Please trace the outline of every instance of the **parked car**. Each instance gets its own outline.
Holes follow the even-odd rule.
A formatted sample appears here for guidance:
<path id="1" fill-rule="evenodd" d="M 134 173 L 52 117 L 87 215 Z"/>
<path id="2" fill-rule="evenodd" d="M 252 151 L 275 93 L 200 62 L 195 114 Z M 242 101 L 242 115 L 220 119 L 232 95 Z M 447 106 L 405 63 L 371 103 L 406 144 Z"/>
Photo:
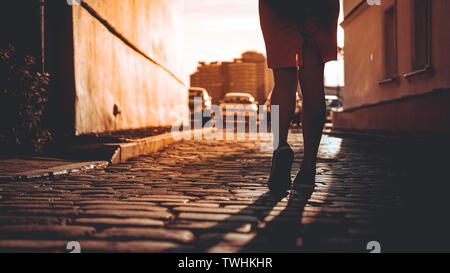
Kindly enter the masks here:
<path id="1" fill-rule="evenodd" d="M 337 96 L 333 95 L 327 95 L 325 96 L 326 106 L 326 116 L 327 122 L 331 122 L 332 120 L 332 112 L 339 112 L 343 110 L 343 105 L 339 98 Z"/>
<path id="2" fill-rule="evenodd" d="M 205 88 L 195 87 L 191 87 L 189 90 L 189 107 L 191 115 L 191 118 L 196 113 L 203 113 L 203 116 L 211 115 L 211 104 L 212 99 Z M 195 98 L 200 98 L 202 103 L 196 106 L 194 102 L 195 102 Z"/>
<path id="3" fill-rule="evenodd" d="M 220 105 L 222 112 L 225 117 L 229 117 L 230 114 L 235 115 L 244 114 L 245 117 L 254 116 L 256 117 L 258 112 L 258 104 L 255 99 L 251 94 L 245 93 L 236 92 L 232 92 L 226 94 L 223 100 Z"/>
<path id="4" fill-rule="evenodd" d="M 302 101 L 298 93 L 296 93 L 296 106 L 294 114 L 292 118 L 292 122 L 295 124 L 300 125 L 301 121 L 302 107 Z M 271 100 L 272 92 L 270 92 L 266 101 L 264 104 L 267 108 L 268 116 L 267 116 L 269 123 L 271 120 Z"/>

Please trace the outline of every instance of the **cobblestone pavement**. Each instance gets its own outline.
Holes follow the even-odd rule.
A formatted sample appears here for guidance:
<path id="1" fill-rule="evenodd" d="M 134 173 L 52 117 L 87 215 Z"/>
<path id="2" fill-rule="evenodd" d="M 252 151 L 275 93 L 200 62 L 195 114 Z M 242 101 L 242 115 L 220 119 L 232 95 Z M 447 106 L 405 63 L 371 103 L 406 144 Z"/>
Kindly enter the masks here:
<path id="1" fill-rule="evenodd" d="M 368 252 L 366 246 L 369 241 L 379 241 L 383 251 L 422 251 L 447 249 L 446 206 L 437 202 L 445 199 L 445 180 L 437 170 L 446 170 L 441 160 L 425 157 L 430 147 L 421 149 L 423 144 L 365 140 L 324 136 L 319 155 L 317 189 L 308 201 L 293 196 L 275 197 L 268 194 L 266 186 L 272 153 L 260 151 L 262 141 L 182 141 L 152 155 L 140 157 L 123 164 L 112 166 L 104 170 L 95 170 L 49 180 L 6 182 L 0 183 L 0 251 L 67 252 L 66 246 L 69 241 L 79 241 L 82 252 L 327 252 Z M 290 141 L 296 154 L 296 161 L 292 175 L 298 170 L 302 155 L 302 135 L 298 132 L 291 134 Z"/>

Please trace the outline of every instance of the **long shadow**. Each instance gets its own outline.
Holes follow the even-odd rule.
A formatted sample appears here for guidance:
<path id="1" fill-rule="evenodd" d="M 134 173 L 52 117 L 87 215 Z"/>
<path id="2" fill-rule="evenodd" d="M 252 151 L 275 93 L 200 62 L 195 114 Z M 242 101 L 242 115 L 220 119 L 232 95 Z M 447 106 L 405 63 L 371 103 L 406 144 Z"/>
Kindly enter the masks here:
<path id="1" fill-rule="evenodd" d="M 238 212 L 221 221 L 210 229 L 214 236 L 200 241 L 195 242 L 194 248 L 189 250 L 183 247 L 178 249 L 171 249 L 170 252 L 174 253 L 179 253 L 188 251 L 194 253 L 204 253 L 221 243 L 227 244 L 225 238 L 226 234 L 230 232 L 235 232 L 245 224 L 250 222 L 242 219 L 241 217 L 249 216 L 256 217 L 260 223 L 252 223 L 252 233 L 256 233 L 255 237 L 249 242 L 244 245 L 239 245 L 241 252 L 266 253 L 296 252 L 300 251 L 297 241 L 302 225 L 302 217 L 305 206 L 312 194 L 298 192 L 292 193 L 290 191 L 283 194 L 273 194 L 269 192 L 261 195 L 254 202 Z M 283 203 L 279 204 L 281 200 Z"/>
<path id="2" fill-rule="evenodd" d="M 319 169 L 325 169 L 327 173 L 317 176 L 317 182 L 327 186 L 317 188 L 322 203 L 315 204 L 315 199 L 298 195 L 274 196 L 268 193 L 262 195 L 252 204 L 217 224 L 213 229 L 232 233 L 246 222 L 236 218 L 244 215 L 257 217 L 263 225 L 251 230 L 257 234 L 251 241 L 240 247 L 240 252 L 265 253 L 288 252 L 370 252 L 366 247 L 369 241 L 380 241 L 382 252 L 448 252 L 450 248 L 450 221 L 448 215 L 448 196 L 450 192 L 448 181 L 448 154 L 450 154 L 450 144 L 445 140 L 419 142 L 412 140 L 384 140 L 350 139 L 344 138 L 339 152 L 331 159 L 319 159 Z M 193 252 L 202 253 L 224 241 L 226 233 L 215 233 L 222 235 L 199 242 Z M 306 204 L 313 206 L 316 212 L 303 223 Z M 284 197 L 288 197 L 287 205 L 274 209 Z M 278 215 L 273 213 L 283 209 Z"/>
<path id="3" fill-rule="evenodd" d="M 277 215 L 273 215 L 273 219 L 266 223 L 264 227 L 258 230 L 256 237 L 244 246 L 241 250 L 241 252 L 260 253 L 286 253 L 299 252 L 301 244 L 298 241 L 302 225 L 302 217 L 306 203 L 312 194 L 306 193 L 289 193 L 288 202 L 284 210 Z"/>
<path id="4" fill-rule="evenodd" d="M 273 195 L 269 193 L 265 193 L 260 196 L 255 202 L 236 213 L 232 215 L 220 222 L 215 226 L 210 229 L 214 230 L 225 231 L 230 232 L 234 232 L 248 222 L 238 219 L 243 216 L 251 216 L 256 217 L 259 221 L 263 221 L 270 213 L 273 209 L 287 194 L 279 195 Z M 214 233 L 218 236 L 198 243 L 193 250 L 193 252 L 200 253 L 206 252 L 211 248 L 215 246 L 224 241 L 224 237 L 227 233 Z"/>

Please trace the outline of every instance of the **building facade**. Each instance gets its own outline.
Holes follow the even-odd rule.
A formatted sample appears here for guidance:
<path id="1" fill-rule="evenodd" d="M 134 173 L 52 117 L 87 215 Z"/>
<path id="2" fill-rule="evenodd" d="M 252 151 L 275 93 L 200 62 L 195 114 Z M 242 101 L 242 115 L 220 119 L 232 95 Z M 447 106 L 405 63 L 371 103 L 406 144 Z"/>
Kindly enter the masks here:
<path id="1" fill-rule="evenodd" d="M 421 132 L 446 133 L 450 132 L 450 50 L 450 15 L 450 2 L 445 0 L 381 0 L 381 5 L 368 6 L 367 1 L 355 0 L 344 0 L 344 8 L 345 18 L 342 24 L 345 31 L 345 89 L 344 112 L 334 113 L 333 120 L 334 127 L 338 129 L 401 132 Z"/>
<path id="2" fill-rule="evenodd" d="M 188 117 L 187 75 L 179 64 L 183 61 L 182 50 L 183 24 L 182 20 L 183 8 L 183 0 L 85 0 L 81 1 L 51 0 L 26 0 L 22 1 L 7 1 L 1 11 L 1 17 L 8 21 L 2 28 L 13 28 L 6 36 L 19 47 L 31 42 L 36 49 L 29 50 L 30 54 L 42 56 L 45 71 L 51 74 L 53 88 L 50 101 L 52 119 L 56 128 L 67 133 L 78 135 L 87 134 L 101 134 L 106 132 L 138 129 L 151 127 L 170 126 Z M 23 24 L 33 26 L 19 28 Z M 22 28 L 27 31 L 19 32 Z"/>
<path id="3" fill-rule="evenodd" d="M 197 71 L 191 75 L 191 86 L 196 87 L 204 87 L 212 97 L 215 104 L 224 98 L 225 94 L 231 92 L 246 92 L 251 94 L 260 103 L 264 103 L 269 93 L 273 88 L 273 76 L 271 70 L 267 68 L 267 64 L 265 56 L 256 52 L 250 51 L 242 54 L 242 57 L 231 62 L 215 62 L 207 64 L 200 61 Z"/>

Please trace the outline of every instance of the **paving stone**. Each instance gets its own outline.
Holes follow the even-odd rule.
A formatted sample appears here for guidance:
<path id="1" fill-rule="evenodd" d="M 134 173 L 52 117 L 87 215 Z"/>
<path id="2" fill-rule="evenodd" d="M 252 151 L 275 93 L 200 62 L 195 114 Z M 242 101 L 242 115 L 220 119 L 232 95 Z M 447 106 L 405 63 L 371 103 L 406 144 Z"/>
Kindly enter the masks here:
<path id="1" fill-rule="evenodd" d="M 177 207 L 181 205 L 184 207 L 193 207 L 210 208 L 218 208 L 219 206 L 219 204 L 209 203 L 188 203 L 170 202 L 160 203 L 161 206 L 170 207 Z"/>
<path id="2" fill-rule="evenodd" d="M 235 214 L 240 212 L 240 210 L 236 209 L 217 208 L 199 207 L 176 207 L 172 208 L 173 211 L 182 212 L 190 212 L 209 213 L 228 214 Z"/>
<path id="3" fill-rule="evenodd" d="M 114 205 L 112 206 L 119 205 L 146 205 L 151 206 L 156 205 L 156 203 L 148 202 L 139 202 L 127 201 L 107 200 L 87 200 L 83 201 L 80 201 L 76 202 L 78 206 L 79 205 Z"/>
<path id="4" fill-rule="evenodd" d="M 146 218 L 165 219 L 169 219 L 173 217 L 172 213 L 165 211 L 146 211 L 124 210 L 120 210 L 115 208 L 113 209 L 95 209 L 81 210 L 79 214 L 80 217 L 90 216 L 103 217 L 110 217 L 131 218 Z"/>
<path id="5" fill-rule="evenodd" d="M 132 200 L 139 201 L 143 201 L 160 202 L 186 202 L 184 203 L 190 202 L 192 198 L 173 198 L 169 196 L 165 197 L 143 197 L 135 198 Z"/>
<path id="6" fill-rule="evenodd" d="M 12 209 L 8 210 L 3 211 L 5 214 L 24 215 L 29 215 L 34 216 L 38 215 L 55 216 L 62 216 L 71 217 L 76 215 L 77 211 L 74 209 Z"/>
<path id="7" fill-rule="evenodd" d="M 166 242 L 146 240 L 121 242 L 119 241 L 96 241 L 92 240 L 86 241 L 81 240 L 80 243 L 82 252 L 91 253 L 108 253 L 112 252 L 119 253 L 158 253 L 174 251 L 176 252 L 181 251 L 189 249 L 188 247 L 172 242 Z"/>
<path id="8" fill-rule="evenodd" d="M 198 239 L 198 243 L 201 245 L 204 244 L 208 244 L 211 242 L 219 242 L 223 244 L 226 244 L 234 246 L 244 246 L 254 239 L 256 235 L 255 233 L 245 234 L 237 233 L 233 233 L 229 232 L 231 233 L 213 233 L 201 235 Z"/>
<path id="9" fill-rule="evenodd" d="M 91 235 L 95 232 L 95 228 L 91 227 L 81 226 L 52 225 L 51 225 L 7 225 L 3 226 L 0 226 L 0 237 L 3 238 L 31 238 L 49 239 L 68 238 L 82 238 Z"/>
<path id="10" fill-rule="evenodd" d="M 22 225 L 26 224 L 35 225 L 35 224 L 40 225 L 44 225 L 65 224 L 71 222 L 71 218 L 58 217 L 46 216 L 40 216 L 18 215 L 0 215 L 0 226 L 9 225 Z"/>
<path id="11" fill-rule="evenodd" d="M 168 208 L 149 205 L 144 205 L 124 204 L 115 204 L 114 207 L 117 210 L 126 210 L 147 211 L 160 211 L 165 212 L 163 211 L 168 211 Z M 107 210 L 111 208 L 111 205 L 87 205 L 80 208 L 83 210 Z"/>
<path id="12" fill-rule="evenodd" d="M 184 243 L 188 243 L 193 241 L 194 237 L 193 233 L 187 230 L 173 230 L 158 228 L 160 229 L 150 228 L 108 228 L 99 233 L 94 236 L 97 238 L 111 240 L 147 240 L 151 239 L 163 241 L 169 240 Z"/>
<path id="13" fill-rule="evenodd" d="M 28 253 L 41 252 L 39 253 L 50 252 L 66 252 L 67 241 L 53 240 L 16 240 L 12 239 L 0 240 L 0 252 L 9 253 L 18 253 L 23 252 Z"/>
<path id="14" fill-rule="evenodd" d="M 45 208 L 43 209 L 51 208 L 68 209 L 72 209 L 73 205 L 65 205 L 48 203 L 36 204 L 28 204 L 24 203 L 26 204 L 10 204 L 0 205 L 0 210 L 5 210 L 5 211 L 17 209 L 26 208 L 32 209 L 36 209 Z"/>
<path id="15" fill-rule="evenodd" d="M 214 221 L 231 221 L 256 223 L 259 221 L 256 217 L 244 215 L 239 215 L 221 214 L 217 214 L 195 213 L 181 213 L 176 217 L 179 219 L 193 220 Z"/>
<path id="16" fill-rule="evenodd" d="M 141 226 L 160 227 L 164 225 L 164 221 L 153 219 L 131 218 L 78 218 L 74 220 L 74 224 L 88 225 L 111 226 Z"/>
<path id="17" fill-rule="evenodd" d="M 228 244 L 226 243 L 220 243 L 206 250 L 207 253 L 219 254 L 228 253 L 239 253 L 242 248 L 241 246 L 237 246 Z"/>
<path id="18" fill-rule="evenodd" d="M 202 230 L 210 231 L 213 230 L 220 230 L 231 231 L 241 233 L 249 233 L 252 229 L 252 224 L 247 223 L 231 222 L 222 222 L 200 221 L 177 220 L 176 222 L 170 223 L 167 226 L 168 228 L 175 229 Z"/>

